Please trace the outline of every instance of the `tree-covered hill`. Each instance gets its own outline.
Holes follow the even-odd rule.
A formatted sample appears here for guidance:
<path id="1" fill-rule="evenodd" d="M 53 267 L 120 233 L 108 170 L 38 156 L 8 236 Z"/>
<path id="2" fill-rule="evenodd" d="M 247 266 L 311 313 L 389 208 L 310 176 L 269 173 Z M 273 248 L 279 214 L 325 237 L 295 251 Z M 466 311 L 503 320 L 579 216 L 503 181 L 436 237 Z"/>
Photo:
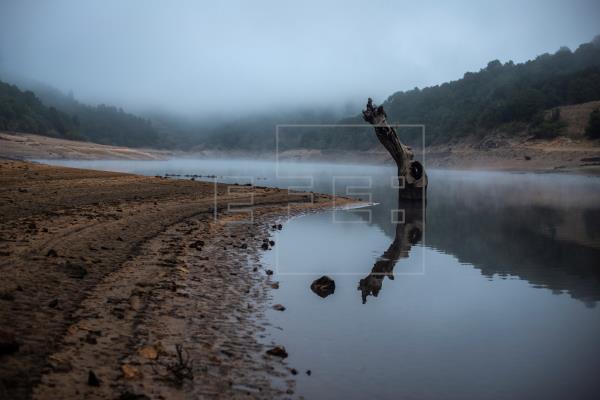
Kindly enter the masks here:
<path id="1" fill-rule="evenodd" d="M 85 140 L 103 144 L 117 145 L 133 147 L 161 147 L 167 145 L 149 120 L 127 113 L 117 107 L 105 105 L 92 106 L 81 103 L 74 99 L 72 95 L 67 95 L 49 86 L 41 84 L 31 84 L 27 85 L 32 90 L 22 91 L 16 86 L 0 81 L 0 130 L 33 133 L 71 139 Z"/>
<path id="2" fill-rule="evenodd" d="M 503 64 L 497 60 L 489 62 L 485 68 L 475 73 L 466 73 L 462 79 L 427 88 L 395 93 L 385 101 L 384 105 L 390 120 L 406 123 L 417 123 L 426 124 L 428 139 L 433 142 L 443 142 L 456 137 L 477 134 L 484 134 L 500 129 L 508 133 L 521 132 L 524 127 L 535 128 L 545 110 L 560 106 L 587 102 L 600 99 L 600 37 L 596 37 L 592 42 L 581 45 L 573 52 L 563 47 L 554 54 L 543 54 L 533 60 L 516 65 L 511 61 Z"/>
<path id="3" fill-rule="evenodd" d="M 76 100 L 71 93 L 65 94 L 59 90 L 44 84 L 32 83 L 29 86 L 41 100 L 45 104 L 52 106 L 74 117 L 79 124 L 80 135 L 87 140 L 97 143 L 135 147 L 160 147 L 164 145 L 160 135 L 149 120 L 126 112 L 117 107 L 103 104 L 95 106 L 84 104 Z"/>
<path id="4" fill-rule="evenodd" d="M 0 81 L 0 130 L 8 131 L 25 132 L 58 137 L 74 139 L 81 139 L 79 133 L 79 125 L 77 119 L 52 107 L 45 106 L 36 96 L 32 91 L 21 91 L 18 87 Z"/>
<path id="5" fill-rule="evenodd" d="M 559 107 L 600 100 L 600 36 L 573 51 L 563 47 L 553 54 L 544 54 L 524 63 L 492 61 L 478 72 L 467 72 L 461 79 L 427 88 L 396 92 L 382 103 L 392 123 L 426 125 L 426 144 L 443 143 L 468 137 L 500 133 L 507 135 L 527 134 L 534 137 L 550 137 L 565 134 L 566 122 L 555 109 Z M 6 84 L 0 85 L 0 129 L 30 132 L 63 137 L 80 138 L 98 143 L 136 147 L 176 147 L 184 149 L 208 149 L 260 151 L 273 149 L 275 145 L 275 126 L 279 124 L 363 124 L 361 116 L 356 115 L 341 119 L 333 104 L 330 110 L 275 110 L 260 114 L 209 122 L 211 118 L 198 119 L 156 114 L 143 118 L 125 112 L 119 108 L 104 105 L 88 106 L 47 85 L 30 83 L 24 86 L 36 93 L 23 92 L 16 87 Z M 292 128 L 279 138 L 280 150 L 301 148 L 312 149 L 367 150 L 376 147 L 378 143 L 370 127 L 341 129 L 329 128 Z M 413 145 L 422 142 L 421 129 L 401 129 L 399 133 L 404 140 Z"/>
<path id="6" fill-rule="evenodd" d="M 441 143 L 468 136 L 481 136 L 492 133 L 517 134 L 525 133 L 532 136 L 549 137 L 563 134 L 564 123 L 556 113 L 549 115 L 548 110 L 556 107 L 587 102 L 600 99 L 600 37 L 596 37 L 592 42 L 583 44 L 573 51 L 563 47 L 553 54 L 544 54 L 524 63 L 492 61 L 484 68 L 477 72 L 467 72 L 461 79 L 435 86 L 393 93 L 383 104 L 390 122 L 402 124 L 421 124 L 426 126 L 426 144 Z M 224 124 L 214 129 L 207 145 L 231 148 L 273 148 L 275 124 L 299 123 L 311 123 L 365 124 L 360 115 L 333 121 L 330 114 L 321 119 L 290 118 L 289 114 L 271 117 L 246 121 L 242 124 Z M 379 144 L 369 127 L 340 129 L 326 128 L 297 128 L 279 143 L 280 149 L 303 148 L 316 149 L 367 150 Z M 402 128 L 399 134 L 411 144 L 418 144 L 423 139 L 419 128 Z"/>

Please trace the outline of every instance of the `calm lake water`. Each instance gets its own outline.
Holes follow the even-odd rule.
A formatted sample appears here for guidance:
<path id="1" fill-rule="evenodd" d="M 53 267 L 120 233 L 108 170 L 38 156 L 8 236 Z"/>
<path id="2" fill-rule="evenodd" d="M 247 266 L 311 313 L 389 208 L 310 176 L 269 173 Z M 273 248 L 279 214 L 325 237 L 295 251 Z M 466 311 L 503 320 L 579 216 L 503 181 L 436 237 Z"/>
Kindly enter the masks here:
<path id="1" fill-rule="evenodd" d="M 361 209 L 331 211 L 294 218 L 274 234 L 275 247 L 264 254 L 263 261 L 273 269 L 281 289 L 273 291 L 273 302 L 285 305 L 285 312 L 270 310 L 267 315 L 271 323 L 266 340 L 285 346 L 289 353 L 288 364 L 298 370 L 297 394 L 310 398 L 387 399 L 598 399 L 600 394 L 600 178 L 562 174 L 429 171 L 430 181 L 426 208 L 398 203 L 393 183 L 394 168 L 321 164 L 279 164 L 277 171 L 271 162 L 173 160 L 169 161 L 49 161 L 55 164 L 132 172 L 150 175 L 177 174 L 215 175 L 219 181 L 295 188 L 341 194 L 349 193 L 377 204 Z M 335 280 L 335 292 L 323 299 L 310 290 L 311 281 L 325 274 Z"/>

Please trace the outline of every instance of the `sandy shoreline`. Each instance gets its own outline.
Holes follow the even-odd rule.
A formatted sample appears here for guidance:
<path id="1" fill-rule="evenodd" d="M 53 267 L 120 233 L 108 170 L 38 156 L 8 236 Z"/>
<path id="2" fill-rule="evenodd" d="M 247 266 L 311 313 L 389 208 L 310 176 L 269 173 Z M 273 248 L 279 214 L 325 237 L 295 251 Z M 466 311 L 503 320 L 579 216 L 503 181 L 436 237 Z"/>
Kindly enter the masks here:
<path id="1" fill-rule="evenodd" d="M 485 138 L 468 138 L 461 142 L 439 145 L 426 146 L 424 154 L 421 148 L 413 149 L 418 158 L 425 160 L 426 169 L 520 171 L 545 172 L 568 172 L 600 174 L 600 142 L 588 140 L 581 137 L 562 137 L 550 140 L 530 140 L 523 136 L 512 136 L 493 135 Z M 29 134 L 12 134 L 0 131 L 0 158 L 27 160 L 75 159 L 80 160 L 165 160 L 170 158 L 233 159 L 256 159 L 270 161 L 276 161 L 274 152 L 226 152 L 210 150 L 191 152 L 144 149 L 136 149 L 52 138 Z M 390 156 L 382 147 L 368 151 L 354 152 L 347 151 L 298 149 L 280 152 L 277 159 L 283 161 L 330 162 L 380 165 L 395 165 Z"/>
<path id="2" fill-rule="evenodd" d="M 484 170 L 509 171 L 555 172 L 571 172 L 595 174 L 600 174 L 600 142 L 581 138 L 561 137 L 549 140 L 530 140 L 523 136 L 511 137 L 497 135 L 469 142 L 431 146 L 426 149 L 426 164 L 431 168 L 456 169 L 467 170 L 471 169 Z"/>
<path id="3" fill-rule="evenodd" d="M 149 160 L 165 159 L 172 156 L 172 152 L 163 150 L 145 149 L 137 149 L 117 146 L 105 145 L 88 142 L 61 139 L 32 134 L 0 132 L 0 158 L 24 160 L 37 159 L 78 159 L 85 160 L 104 159 Z"/>
<path id="4" fill-rule="evenodd" d="M 335 200 L 329 196 L 308 194 L 292 195 L 282 190 L 146 177 L 119 173 L 62 168 L 16 161 L 0 161 L 0 321 L 0 398 L 20 399 L 139 398 L 267 398 L 287 396 L 295 389 L 290 367 L 276 357 L 264 354 L 272 344 L 259 342 L 257 335 L 265 326 L 262 316 L 274 281 L 259 264 L 259 254 L 273 222 L 285 219 L 289 211 L 293 214 L 332 206 Z M 238 223 L 249 218 L 248 212 L 237 212 L 232 204 L 249 202 L 250 192 L 254 192 L 253 223 Z M 180 344 L 190 363 L 178 363 L 176 348 Z M 350 203 L 349 199 L 336 198 L 335 205 Z M 217 195 L 217 219 L 214 215 L 215 187 Z"/>

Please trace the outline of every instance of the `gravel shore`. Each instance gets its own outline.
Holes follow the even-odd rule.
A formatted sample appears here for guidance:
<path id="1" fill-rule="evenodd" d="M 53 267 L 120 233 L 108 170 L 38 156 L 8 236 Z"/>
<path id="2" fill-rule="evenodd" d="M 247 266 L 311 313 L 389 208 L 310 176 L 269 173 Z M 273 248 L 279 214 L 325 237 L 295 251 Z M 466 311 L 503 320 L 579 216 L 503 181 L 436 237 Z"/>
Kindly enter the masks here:
<path id="1" fill-rule="evenodd" d="M 284 360 L 265 353 L 276 344 L 260 342 L 265 322 L 263 315 L 276 277 L 267 274 L 258 260 L 274 221 L 283 221 L 288 215 L 350 203 L 350 199 L 307 193 L 291 193 L 278 189 L 219 184 L 67 168 L 4 160 L 0 166 L 0 399 L 88 399 L 268 398 L 286 397 L 294 392 L 294 378 Z M 251 211 L 240 204 L 252 202 Z"/>

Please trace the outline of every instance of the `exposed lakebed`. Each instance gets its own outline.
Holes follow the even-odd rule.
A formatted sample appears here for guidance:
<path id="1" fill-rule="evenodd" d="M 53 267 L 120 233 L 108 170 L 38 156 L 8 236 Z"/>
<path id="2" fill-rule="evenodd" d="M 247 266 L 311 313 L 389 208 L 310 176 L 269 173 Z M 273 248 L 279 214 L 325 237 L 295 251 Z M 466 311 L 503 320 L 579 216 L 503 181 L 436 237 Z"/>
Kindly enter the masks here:
<path id="1" fill-rule="evenodd" d="M 179 159 L 166 161 L 67 161 L 61 165 L 132 172 L 149 175 L 205 175 L 221 182 L 287 187 L 318 192 L 350 194 L 376 204 L 366 208 L 330 211 L 293 218 L 273 233 L 274 248 L 264 253 L 263 260 L 281 286 L 273 292 L 272 304 L 283 304 L 285 311 L 270 310 L 267 315 L 271 323 L 266 340 L 286 346 L 289 366 L 297 369 L 297 394 L 314 398 L 594 398 L 600 390 L 597 374 L 600 369 L 600 180 L 596 177 L 561 174 L 525 174 L 490 172 L 430 171 L 430 184 L 426 208 L 398 204 L 392 168 L 322 164 L 274 164 L 266 162 Z M 311 282 L 325 274 L 335 280 L 335 292 L 322 299 L 310 290 Z"/>

